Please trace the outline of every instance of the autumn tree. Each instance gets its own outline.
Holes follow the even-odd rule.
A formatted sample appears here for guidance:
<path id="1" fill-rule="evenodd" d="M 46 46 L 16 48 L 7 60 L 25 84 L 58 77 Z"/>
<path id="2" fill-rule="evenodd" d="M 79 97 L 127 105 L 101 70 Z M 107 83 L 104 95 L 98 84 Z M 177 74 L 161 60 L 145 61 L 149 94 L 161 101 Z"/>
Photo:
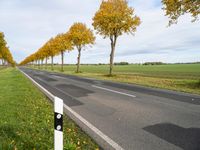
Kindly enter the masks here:
<path id="1" fill-rule="evenodd" d="M 116 44 L 118 37 L 122 35 L 124 33 L 135 33 L 136 31 L 137 26 L 139 26 L 141 22 L 139 17 L 135 16 L 134 9 L 128 6 L 128 4 L 126 0 L 103 0 L 100 6 L 99 10 L 98 10 L 93 18 L 93 25 L 98 34 L 103 35 L 105 39 L 106 37 L 110 38 L 111 44 L 110 64 L 110 69 L 109 74 L 112 75 L 113 67 L 114 56 Z"/>
<path id="2" fill-rule="evenodd" d="M 59 52 L 57 48 L 56 47 L 56 43 L 54 39 L 55 38 L 51 38 L 44 46 L 44 48 L 46 52 L 48 55 L 49 56 L 51 57 L 51 70 L 55 70 L 53 69 L 54 61 L 53 61 L 55 54 L 56 56 Z"/>
<path id="3" fill-rule="evenodd" d="M 2 62 L 3 65 L 5 65 L 9 54 L 8 53 L 9 49 L 8 51 L 8 48 L 5 46 L 1 48 Z"/>
<path id="4" fill-rule="evenodd" d="M 4 33 L 2 32 L 0 32 L 0 59 L 2 59 L 2 66 L 4 63 L 3 50 L 6 46 L 6 42 L 4 38 Z"/>
<path id="5" fill-rule="evenodd" d="M 36 58 L 35 53 L 26 58 L 26 62 L 29 63 L 30 63 L 34 64 L 35 58 Z"/>
<path id="6" fill-rule="evenodd" d="M 3 60 L 3 65 L 5 65 L 5 63 L 8 64 L 14 65 L 14 61 L 11 53 L 8 47 L 6 46 L 4 46 L 1 51 L 1 56 Z"/>
<path id="7" fill-rule="evenodd" d="M 38 58 L 41 62 L 41 67 L 43 67 L 43 63 L 45 58 L 48 57 L 48 56 L 44 49 L 43 48 L 42 46 L 37 52 L 38 54 Z"/>
<path id="8" fill-rule="evenodd" d="M 12 65 L 13 67 L 14 65 L 14 61 L 11 53 L 8 47 L 5 47 L 5 59 L 7 62 L 7 63 Z"/>
<path id="9" fill-rule="evenodd" d="M 38 50 L 35 54 L 36 65 L 38 66 L 38 69 L 40 69 L 40 60 L 39 62 L 40 58 L 38 57 L 40 57 L 38 52 Z"/>
<path id="10" fill-rule="evenodd" d="M 169 25 L 176 23 L 177 23 L 178 18 L 182 15 L 186 14 L 187 13 L 192 14 L 190 15 L 194 18 L 193 19 L 192 21 L 196 21 L 198 18 L 199 13 L 200 15 L 200 0 L 162 0 L 163 5 L 164 5 L 163 9 L 165 10 L 165 15 L 169 17 L 170 18 L 169 23 Z"/>
<path id="11" fill-rule="evenodd" d="M 9 64 L 10 64 L 14 66 L 15 62 L 14 61 L 11 53 L 8 46 L 7 45 L 5 38 L 4 40 L 4 36 L 3 32 L 0 32 L 0 59 L 2 59 L 2 65 L 5 65 L 6 61 L 8 65 Z"/>
<path id="12" fill-rule="evenodd" d="M 59 34 L 55 37 L 54 41 L 56 44 L 55 46 L 58 51 L 60 52 L 61 56 L 61 69 L 62 73 L 64 71 L 63 67 L 64 61 L 64 55 L 65 51 L 69 50 L 68 51 L 73 49 L 72 43 L 70 39 L 69 38 L 69 34 L 67 33 L 64 34 Z"/>
<path id="13" fill-rule="evenodd" d="M 34 54 L 36 53 L 32 54 L 24 59 L 20 64 L 21 65 L 25 65 L 31 62 L 34 62 L 36 59 L 36 55 Z"/>
<path id="14" fill-rule="evenodd" d="M 68 33 L 68 37 L 71 42 L 72 42 L 72 46 L 76 47 L 78 51 L 77 64 L 77 68 L 76 72 L 78 73 L 79 72 L 80 62 L 81 54 L 81 50 L 87 45 L 94 44 L 95 40 L 95 36 L 93 34 L 92 30 L 88 28 L 87 27 L 85 24 L 81 23 L 74 23 L 74 25 L 72 25 Z"/>
<path id="15" fill-rule="evenodd" d="M 43 57 L 44 60 L 45 58 L 45 69 L 47 69 L 47 63 L 49 56 L 48 48 L 49 49 L 47 46 L 43 45 L 40 49 L 40 53 L 42 53 Z"/>

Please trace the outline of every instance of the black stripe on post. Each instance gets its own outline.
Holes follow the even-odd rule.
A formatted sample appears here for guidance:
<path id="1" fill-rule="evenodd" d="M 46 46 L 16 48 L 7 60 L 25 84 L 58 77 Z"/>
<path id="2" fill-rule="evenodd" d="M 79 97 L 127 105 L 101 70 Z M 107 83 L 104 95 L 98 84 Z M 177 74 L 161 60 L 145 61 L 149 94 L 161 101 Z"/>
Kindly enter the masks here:
<path id="1" fill-rule="evenodd" d="M 58 131 L 63 131 L 63 115 L 59 113 L 55 112 L 54 113 L 54 129 Z"/>

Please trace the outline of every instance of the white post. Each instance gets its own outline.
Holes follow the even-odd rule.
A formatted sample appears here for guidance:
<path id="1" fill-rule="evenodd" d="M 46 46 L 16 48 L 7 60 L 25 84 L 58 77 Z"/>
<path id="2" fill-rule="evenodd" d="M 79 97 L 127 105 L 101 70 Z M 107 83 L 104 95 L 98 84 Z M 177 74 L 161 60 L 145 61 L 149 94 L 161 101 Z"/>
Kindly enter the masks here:
<path id="1" fill-rule="evenodd" d="M 54 150 L 63 150 L 63 100 L 57 97 L 55 97 L 54 100 Z"/>

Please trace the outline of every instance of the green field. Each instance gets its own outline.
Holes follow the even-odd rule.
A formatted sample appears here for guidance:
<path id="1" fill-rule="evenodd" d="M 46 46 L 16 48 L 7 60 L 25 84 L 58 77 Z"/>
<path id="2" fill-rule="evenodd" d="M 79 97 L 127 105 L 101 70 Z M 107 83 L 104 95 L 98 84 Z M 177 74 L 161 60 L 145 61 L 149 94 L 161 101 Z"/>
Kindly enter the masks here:
<path id="1" fill-rule="evenodd" d="M 79 75 L 79 76 L 90 77 L 99 79 L 115 81 L 120 82 L 131 83 L 148 86 L 153 87 L 168 89 L 185 92 L 200 94 L 200 64 L 171 64 L 167 65 L 146 65 L 148 66 L 142 65 L 116 65 L 114 68 L 114 76 L 112 77 L 107 76 L 109 70 L 109 66 L 107 65 L 81 65 L 81 69 L 82 73 L 75 73 L 76 66 L 74 65 L 65 65 L 64 69 L 66 74 Z M 59 72 L 60 70 L 60 66 L 58 65 L 54 65 L 54 71 Z M 50 71 L 51 71 L 50 66 L 49 64 L 48 69 Z M 41 66 L 40 69 L 44 69 L 46 68 Z M 36 65 L 34 68 L 38 68 Z"/>
<path id="2" fill-rule="evenodd" d="M 54 119 L 53 105 L 30 81 L 15 68 L 9 68 L 0 70 L 0 132 L 0 149 L 3 150 L 49 150 L 53 149 Z M 87 136 L 75 123 L 66 116 L 64 118 L 64 146 L 66 150 L 89 150 L 99 149 L 92 139 Z"/>

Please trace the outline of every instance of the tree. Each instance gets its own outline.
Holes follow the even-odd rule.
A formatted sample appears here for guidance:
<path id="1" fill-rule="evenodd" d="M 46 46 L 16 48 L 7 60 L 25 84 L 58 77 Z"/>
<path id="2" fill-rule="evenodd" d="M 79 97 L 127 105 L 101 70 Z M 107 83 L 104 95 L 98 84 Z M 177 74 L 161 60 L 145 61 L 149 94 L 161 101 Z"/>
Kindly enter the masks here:
<path id="1" fill-rule="evenodd" d="M 58 54 L 59 52 L 57 48 L 56 50 L 56 43 L 54 39 L 55 38 L 51 38 L 44 46 L 44 48 L 46 52 L 48 55 L 49 56 L 51 57 L 51 70 L 53 70 L 53 66 L 54 64 L 53 60 L 54 56 Z"/>
<path id="2" fill-rule="evenodd" d="M 163 6 L 164 4 L 165 15 L 169 17 L 170 18 L 169 23 L 169 25 L 176 23 L 177 23 L 178 18 L 182 15 L 186 14 L 187 13 L 191 14 L 191 15 L 193 18 L 192 22 L 193 21 L 194 21 L 198 20 L 198 16 L 200 13 L 200 0 L 162 0 Z"/>
<path id="3" fill-rule="evenodd" d="M 7 45 L 6 40 L 4 38 L 4 33 L 2 32 L 0 32 L 0 59 L 2 59 L 2 65 L 9 64 L 13 65 L 14 67 L 15 63 L 14 61 L 11 53 L 8 46 Z"/>
<path id="4" fill-rule="evenodd" d="M 72 42 L 72 46 L 76 47 L 78 51 L 77 64 L 77 68 L 76 72 L 78 73 L 79 71 L 80 61 L 81 53 L 82 47 L 83 49 L 86 45 L 93 44 L 94 44 L 95 40 L 95 36 L 94 36 L 92 31 L 88 28 L 87 28 L 85 24 L 81 23 L 74 23 L 74 25 L 72 25 L 68 33 L 68 37 L 71 42 Z"/>
<path id="5" fill-rule="evenodd" d="M 8 49 L 6 46 L 3 46 L 1 49 L 2 60 L 2 64 L 5 65 L 6 63 L 7 58 L 9 54 L 8 53 L 9 50 Z"/>
<path id="6" fill-rule="evenodd" d="M 132 33 L 132 34 L 136 32 L 136 27 L 140 25 L 141 22 L 139 17 L 137 17 L 134 13 L 134 9 L 128 6 L 128 4 L 126 0 L 106 0 L 108 1 L 103 0 L 101 4 L 99 10 L 98 10 L 93 18 L 93 25 L 95 30 L 97 30 L 97 33 L 104 36 L 105 39 L 106 37 L 110 38 L 111 44 L 110 64 L 110 69 L 109 74 L 112 75 L 113 67 L 114 56 L 117 39 L 120 36 L 124 33 Z"/>
<path id="7" fill-rule="evenodd" d="M 6 65 L 10 64 L 14 66 L 14 62 L 15 63 L 13 59 L 12 55 L 8 47 L 6 46 L 5 45 L 2 49 L 1 54 L 1 56 L 3 60 L 3 65 L 8 64 Z"/>
<path id="8" fill-rule="evenodd" d="M 2 66 L 4 63 L 3 51 L 6 46 L 6 42 L 4 38 L 4 33 L 2 32 L 0 32 L 0 59 L 2 59 Z"/>
<path id="9" fill-rule="evenodd" d="M 44 46 L 43 45 L 40 49 L 40 53 L 42 53 L 43 57 L 43 61 L 45 58 L 45 69 L 47 69 L 47 63 L 49 56 L 48 50 L 44 48 L 47 48 Z"/>
<path id="10" fill-rule="evenodd" d="M 61 56 L 61 63 L 62 61 L 61 65 L 61 69 L 62 73 L 64 71 L 63 67 L 64 61 L 64 53 L 67 49 L 68 51 L 73 49 L 71 41 L 69 39 L 69 34 L 67 33 L 64 34 L 59 34 L 55 37 L 56 49 L 60 52 Z"/>

